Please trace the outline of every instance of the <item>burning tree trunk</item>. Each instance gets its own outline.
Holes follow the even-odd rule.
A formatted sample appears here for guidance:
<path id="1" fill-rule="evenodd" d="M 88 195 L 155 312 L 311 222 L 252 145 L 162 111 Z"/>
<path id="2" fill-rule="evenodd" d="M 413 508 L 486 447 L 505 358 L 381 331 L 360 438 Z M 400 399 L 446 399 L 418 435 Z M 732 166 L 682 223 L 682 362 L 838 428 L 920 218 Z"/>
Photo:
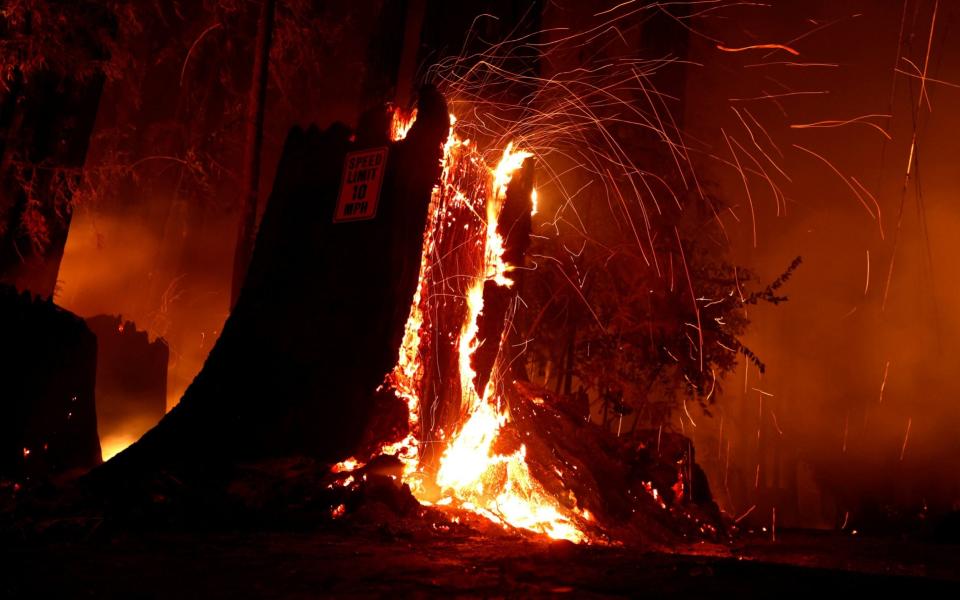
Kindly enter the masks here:
<path id="1" fill-rule="evenodd" d="M 418 361 L 424 366 L 422 383 L 416 394 L 421 401 L 419 418 L 423 426 L 421 433 L 426 463 L 436 465 L 442 445 L 430 443 L 444 439 L 444 432 L 453 429 L 462 418 L 462 382 L 459 377 L 461 352 L 458 346 L 469 310 L 468 297 L 470 284 L 483 269 L 483 240 L 485 233 L 483 222 L 476 218 L 477 211 L 483 211 L 483 205 L 472 206 L 466 201 L 457 202 L 454 198 L 442 195 L 435 199 L 432 248 L 428 251 L 431 265 L 425 274 L 421 313 L 424 322 L 421 326 L 429 333 L 420 340 Z M 447 172 L 445 179 L 458 182 L 460 186 L 484 188 L 486 174 L 464 160 L 453 172 Z M 444 223 L 452 223 L 454 227 L 443 227 Z M 444 184 L 444 190 L 454 189 Z"/>
<path id="2" fill-rule="evenodd" d="M 485 281 L 483 293 L 483 310 L 478 319 L 478 348 L 474 355 L 477 391 L 482 395 L 498 357 L 509 367 L 504 373 L 525 380 L 527 379 L 515 321 L 517 290 L 522 289 L 523 267 L 530 242 L 531 222 L 531 200 L 534 182 L 534 167 L 532 159 L 527 159 L 520 170 L 512 176 L 496 225 L 497 233 L 504 243 L 502 261 L 511 267 L 511 279 L 514 283 L 509 287 L 501 285 L 494 281 Z"/>
<path id="3" fill-rule="evenodd" d="M 426 235 L 419 302 L 415 305 L 393 383 L 401 395 L 406 397 L 418 414 L 417 434 L 423 453 L 420 466 L 429 473 L 435 470 L 449 434 L 466 420 L 476 401 L 482 397 L 500 350 L 501 335 L 514 292 L 507 287 L 499 288 L 508 280 L 493 264 L 504 266 L 507 255 L 521 265 L 529 237 L 530 196 L 533 182 L 533 164 L 528 162 L 521 176 L 511 180 L 510 175 L 519 163 L 499 178 L 492 176 L 490 170 L 473 147 L 452 138 L 447 146 L 441 184 L 434 194 L 432 216 Z M 528 155 L 508 150 L 504 160 L 521 161 Z M 499 248 L 492 247 L 490 239 L 508 240 Z M 476 362 L 475 350 L 482 353 L 481 362 Z"/>
<path id="4" fill-rule="evenodd" d="M 401 478 L 421 500 L 458 506 L 500 523 L 574 541 L 590 539 L 596 521 L 611 526 L 638 524 L 648 532 L 661 523 L 688 521 L 707 530 L 714 525 L 687 510 L 678 491 L 666 503 L 649 477 L 650 460 L 634 473 L 631 452 L 601 429 L 564 410 L 565 398 L 553 397 L 509 372 L 516 357 L 507 323 L 515 292 L 511 288 L 529 238 L 533 172 L 528 153 L 507 146 L 498 165 L 491 169 L 473 145 L 452 133 L 439 153 L 450 123 L 442 97 L 428 92 L 421 97 L 418 118 L 403 142 L 388 144 L 386 113 L 368 113 L 351 142 L 346 127 L 290 135 L 242 295 L 206 365 L 177 408 L 139 442 L 101 469 L 94 480 L 136 481 L 137 470 L 173 469 L 179 478 L 210 479 L 209 467 L 286 454 L 307 454 L 334 462 L 355 450 L 366 464 L 347 474 L 360 461 L 346 460 L 331 469 L 344 494 L 365 494 L 370 477 L 397 489 L 390 477 Z M 338 184 L 356 182 L 351 164 L 378 164 L 385 145 L 389 151 L 380 208 L 339 202 Z M 379 400 L 386 400 L 392 390 L 407 403 L 408 430 L 391 437 L 367 431 L 367 447 L 356 445 Z M 655 480 L 682 489 L 690 477 L 690 454 L 657 463 L 669 475 Z M 389 372 L 383 395 L 373 393 Z M 370 220 L 354 219 L 354 208 Z M 435 187 L 438 162 L 444 167 Z"/>
<path id="5" fill-rule="evenodd" d="M 488 167 L 478 151 L 454 134 L 445 147 L 443 177 L 434 193 L 431 219 L 426 230 L 419 292 L 412 307 L 398 364 L 389 381 L 410 408 L 410 434 L 401 441 L 380 446 L 379 453 L 395 455 L 404 464 L 403 479 L 421 500 L 464 508 L 502 524 L 545 533 L 552 537 L 580 541 L 594 536 L 596 523 L 666 539 L 691 525 L 699 533 L 716 533 L 716 507 L 687 506 L 679 494 L 667 504 L 648 475 L 655 467 L 674 476 L 654 480 L 681 487 L 690 479 L 689 454 L 674 461 L 647 460 L 634 473 L 632 452 L 601 428 L 585 422 L 582 415 L 566 410 L 570 399 L 549 393 L 524 381 L 523 373 L 511 373 L 517 358 L 509 314 L 514 297 L 513 278 L 522 265 L 529 236 L 533 173 L 530 161 L 520 170 L 527 153 L 507 147 L 497 168 Z M 371 448 L 364 460 L 379 450 Z"/>

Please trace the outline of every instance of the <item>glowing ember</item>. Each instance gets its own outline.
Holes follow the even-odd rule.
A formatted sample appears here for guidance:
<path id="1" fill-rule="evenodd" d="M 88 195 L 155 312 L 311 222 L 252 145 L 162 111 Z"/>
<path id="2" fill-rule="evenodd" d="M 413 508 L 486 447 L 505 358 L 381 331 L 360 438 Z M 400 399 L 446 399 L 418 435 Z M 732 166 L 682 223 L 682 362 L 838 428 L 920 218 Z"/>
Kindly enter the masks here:
<path id="1" fill-rule="evenodd" d="M 358 462 L 356 458 L 351 457 L 337 464 L 332 467 L 331 471 L 335 473 L 350 472 L 356 469 L 362 465 Z"/>

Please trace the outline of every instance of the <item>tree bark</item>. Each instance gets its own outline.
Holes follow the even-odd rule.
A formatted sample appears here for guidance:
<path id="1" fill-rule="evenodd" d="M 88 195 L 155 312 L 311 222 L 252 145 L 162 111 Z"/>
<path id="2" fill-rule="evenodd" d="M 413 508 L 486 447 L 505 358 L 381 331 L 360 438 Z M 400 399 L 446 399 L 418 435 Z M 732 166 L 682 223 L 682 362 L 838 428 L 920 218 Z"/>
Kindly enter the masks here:
<path id="1" fill-rule="evenodd" d="M 394 103 L 405 110 L 410 104 L 417 64 L 417 59 L 420 47 L 421 32 L 426 6 L 426 0 L 408 0 L 406 8 L 406 18 L 402 48 L 397 74 L 396 89 Z"/>
<path id="2" fill-rule="evenodd" d="M 73 188 L 78 182 L 88 147 L 103 81 L 99 75 L 84 83 L 45 73 L 36 76 L 20 97 L 9 99 L 17 104 L 15 111 L 24 113 L 14 117 L 3 162 L 3 170 L 0 174 L 0 205 L 2 209 L 0 233 L 0 280 L 43 297 L 51 297 L 54 293 L 71 219 Z"/>
<path id="3" fill-rule="evenodd" d="M 569 396 L 572 391 L 572 382 L 574 369 L 575 359 L 576 330 L 575 325 L 571 323 L 568 333 L 566 356 L 563 383 L 563 393 Z"/>
<path id="4" fill-rule="evenodd" d="M 235 254 L 231 296 L 231 308 L 235 305 L 244 281 L 252 255 L 256 236 L 256 226 L 265 105 L 275 8 L 275 0 L 262 0 L 261 14 L 259 19 L 249 99 L 247 109 L 247 124 L 243 169 L 244 195 Z"/>

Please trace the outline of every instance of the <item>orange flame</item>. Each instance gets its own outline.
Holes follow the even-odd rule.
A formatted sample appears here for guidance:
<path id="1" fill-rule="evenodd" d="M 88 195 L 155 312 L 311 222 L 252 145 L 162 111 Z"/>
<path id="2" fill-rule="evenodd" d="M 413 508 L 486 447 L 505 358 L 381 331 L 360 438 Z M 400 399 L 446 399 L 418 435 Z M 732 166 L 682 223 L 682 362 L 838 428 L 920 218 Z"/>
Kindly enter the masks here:
<path id="1" fill-rule="evenodd" d="M 409 131 L 416 119 L 417 113 L 417 109 L 407 112 L 395 107 L 392 112 L 390 139 L 396 141 L 405 139 Z"/>
<path id="2" fill-rule="evenodd" d="M 531 154 L 508 144 L 496 168 L 488 169 L 488 184 L 472 190 L 460 189 L 452 175 L 459 160 L 480 160 L 477 153 L 470 153 L 469 140 L 461 140 L 454 131 L 455 118 L 451 115 L 451 131 L 444 148 L 441 184 L 435 188 L 431 200 L 430 217 L 424 237 L 419 283 L 410 310 L 396 366 L 387 381 L 409 408 L 409 433 L 404 440 L 383 446 L 382 452 L 396 454 L 405 465 L 404 478 L 417 498 L 426 503 L 423 483 L 427 477 L 420 465 L 419 442 L 420 386 L 424 370 L 419 355 L 424 320 L 423 303 L 431 274 L 430 258 L 433 254 L 436 232 L 445 224 L 440 205 L 444 194 L 461 202 L 477 201 L 485 203 L 485 236 L 482 241 L 484 264 L 469 286 L 466 299 L 467 311 L 457 343 L 461 401 L 465 416 L 445 445 L 434 481 L 441 491 L 440 506 L 454 504 L 477 513 L 499 524 L 536 531 L 554 538 L 580 542 L 588 539 L 576 524 L 574 515 L 549 494 L 531 474 L 527 464 L 525 445 L 509 455 L 497 454 L 493 448 L 502 428 L 511 419 L 507 407 L 494 393 L 496 376 L 492 376 L 481 394 L 477 392 L 472 357 L 478 345 L 478 319 L 483 309 L 483 291 L 486 280 L 510 287 L 513 282 L 507 275 L 512 267 L 503 261 L 504 241 L 496 228 L 511 177 Z"/>

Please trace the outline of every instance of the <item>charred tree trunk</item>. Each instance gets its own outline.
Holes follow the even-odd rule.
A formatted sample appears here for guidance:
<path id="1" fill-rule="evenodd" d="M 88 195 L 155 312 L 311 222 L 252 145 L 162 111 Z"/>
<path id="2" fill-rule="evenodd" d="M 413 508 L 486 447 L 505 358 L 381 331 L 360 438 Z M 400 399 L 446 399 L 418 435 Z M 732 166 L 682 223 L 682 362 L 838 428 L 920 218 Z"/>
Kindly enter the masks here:
<path id="1" fill-rule="evenodd" d="M 179 405 L 142 439 L 91 475 L 92 482 L 117 486 L 132 486 L 160 470 L 199 480 L 241 461 L 295 454 L 336 462 L 353 452 L 371 414 L 375 391 L 394 364 L 417 281 L 427 210 L 449 124 L 446 102 L 436 91 L 422 91 L 417 122 L 402 142 L 388 142 L 386 129 L 377 136 L 356 134 L 338 123 L 326 131 L 293 129 L 288 137 L 240 297 L 201 373 L 187 390 Z M 378 207 L 371 219 L 334 223 L 347 153 L 372 147 L 388 148 Z"/>
<path id="2" fill-rule="evenodd" d="M 146 331 L 137 329 L 135 324 L 112 315 L 99 315 L 85 319 L 87 326 L 97 338 L 96 381 L 97 425 L 104 453 L 107 458 L 114 453 L 118 441 L 140 436 L 161 419 L 166 411 L 166 392 L 169 352 L 166 341 L 159 337 L 151 342 Z"/>
<path id="3" fill-rule="evenodd" d="M 265 105 L 273 31 L 275 0 L 262 0 L 261 14 L 259 18 L 254 57 L 253 72 L 246 116 L 246 138 L 243 162 L 243 199 L 234 264 L 231 300 L 231 307 L 235 305 L 248 269 L 256 236 L 256 226 Z"/>
<path id="4" fill-rule="evenodd" d="M 403 41 L 397 74 L 395 98 L 394 102 L 401 107 L 405 108 L 410 104 L 417 64 L 417 58 L 420 47 L 421 32 L 426 8 L 426 0 L 407 0 Z"/>
<path id="5" fill-rule="evenodd" d="M 474 198 L 464 200 L 441 196 L 436 211 L 444 220 L 434 224 L 433 250 L 430 259 L 425 298 L 421 308 L 429 335 L 421 338 L 420 359 L 425 368 L 419 391 L 421 413 L 420 417 L 423 463 L 428 471 L 437 464 L 444 439 L 462 423 L 465 410 L 463 400 L 470 396 L 461 387 L 461 345 L 469 309 L 468 294 L 474 284 L 485 275 L 486 224 L 480 215 L 484 214 L 490 191 L 489 171 L 474 159 L 454 160 L 455 170 L 447 176 L 460 189 L 482 190 Z M 496 372 L 497 360 L 504 369 L 516 358 L 513 351 L 500 355 L 502 342 L 514 339 L 512 332 L 504 336 L 504 325 L 516 294 L 515 289 L 502 287 L 490 281 L 482 283 L 483 309 L 477 319 L 476 349 L 470 361 L 476 373 L 473 390 L 481 399 L 491 374 Z M 498 221 L 498 230 L 504 241 L 504 262 L 513 265 L 522 265 L 529 242 L 530 224 L 530 198 L 533 182 L 533 162 L 529 161 L 512 177 Z"/>
<path id="6" fill-rule="evenodd" d="M 492 281 L 485 282 L 483 296 L 484 308 L 478 320 L 478 338 L 480 345 L 474 355 L 477 393 L 482 395 L 499 356 L 506 368 L 502 374 L 510 373 L 514 378 L 527 379 L 524 367 L 517 348 L 519 340 L 510 310 L 515 307 L 516 291 L 522 287 L 522 269 L 530 242 L 531 222 L 531 197 L 534 181 L 534 167 L 532 159 L 527 159 L 519 172 L 515 173 L 508 188 L 497 226 L 497 231 L 504 241 L 503 261 L 508 265 L 520 268 L 510 273 L 515 285 L 511 287 L 503 287 Z M 506 326 L 506 333 L 502 335 Z"/>
<path id="7" fill-rule="evenodd" d="M 25 292 L 18 294 L 12 287 L 0 285 L 0 346 L 4 359 L 0 365 L 0 384 L 2 388 L 0 407 L 0 479 L 23 481 L 73 469 L 88 469 L 100 463 L 101 452 L 97 431 L 96 409 L 94 397 L 97 363 L 97 340 L 81 319 L 49 302 Z"/>
<path id="8" fill-rule="evenodd" d="M 435 223 L 433 249 L 429 261 L 425 299 L 422 308 L 424 324 L 428 331 L 427 343 L 420 348 L 420 358 L 424 371 L 419 391 L 424 461 L 425 465 L 434 465 L 439 458 L 444 432 L 451 432 L 461 420 L 463 412 L 459 360 L 459 343 L 469 308 L 467 298 L 471 284 L 483 274 L 485 225 L 477 216 L 485 211 L 483 204 L 473 205 L 441 195 L 435 209 L 448 222 L 455 222 L 463 226 L 445 228 L 441 222 Z M 459 181 L 463 189 L 485 189 L 489 184 L 486 169 L 466 160 L 456 161 L 455 172 L 448 174 L 451 181 Z M 481 203 L 485 203 L 487 195 L 481 194 Z"/>

